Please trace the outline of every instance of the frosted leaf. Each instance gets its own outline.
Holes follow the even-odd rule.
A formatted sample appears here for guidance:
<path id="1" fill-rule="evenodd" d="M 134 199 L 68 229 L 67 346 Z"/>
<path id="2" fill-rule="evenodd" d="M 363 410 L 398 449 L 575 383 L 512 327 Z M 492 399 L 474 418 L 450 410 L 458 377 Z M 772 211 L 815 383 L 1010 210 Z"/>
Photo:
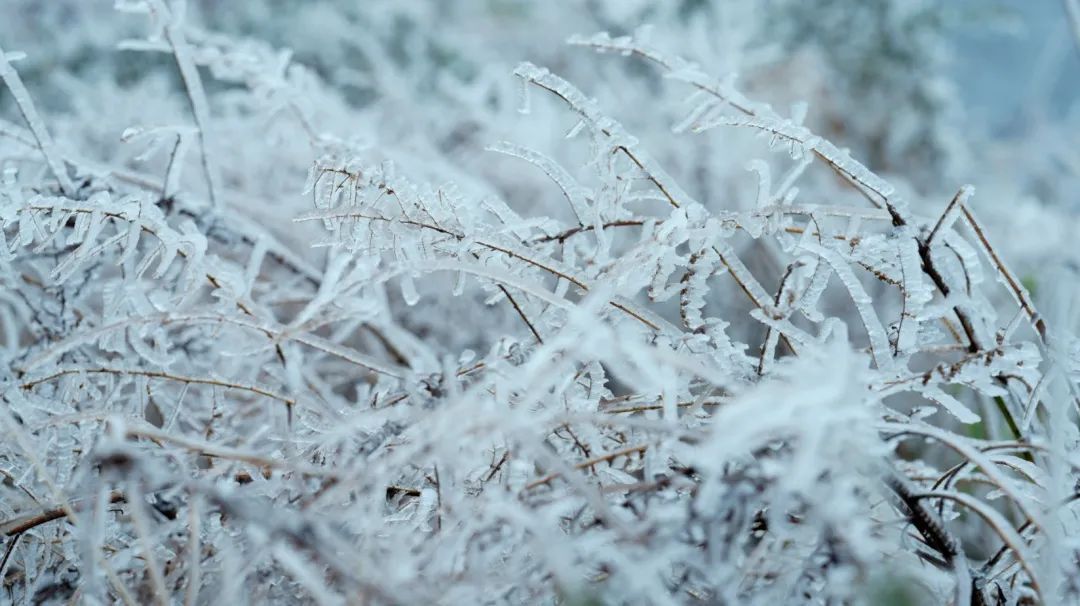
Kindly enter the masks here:
<path id="1" fill-rule="evenodd" d="M 588 36 L 577 34 L 572 35 L 565 40 L 568 45 L 589 46 L 596 46 L 601 51 L 612 45 L 612 39 L 610 33 L 606 31 L 600 31 Z"/>
<path id="2" fill-rule="evenodd" d="M 856 238 L 860 232 L 862 227 L 862 217 L 857 215 L 853 215 L 848 218 L 847 226 L 844 232 L 845 239 L 850 241 Z"/>
<path id="3" fill-rule="evenodd" d="M 77 213 L 75 217 L 73 228 L 67 239 L 67 245 L 73 245 L 80 244 L 86 240 L 86 235 L 89 229 L 90 224 L 94 219 L 96 213 L 98 222 L 101 219 L 99 211 L 93 213 Z"/>
<path id="4" fill-rule="evenodd" d="M 33 216 L 31 212 L 23 212 L 19 214 L 18 237 L 18 244 L 25 247 L 33 243 L 35 238 L 35 227 L 33 223 Z"/>
<path id="5" fill-rule="evenodd" d="M 812 163 L 813 159 L 811 155 L 806 155 L 797 158 L 795 163 L 784 175 L 773 196 L 774 203 L 779 198 L 783 206 L 790 206 L 793 202 L 798 193 L 798 189 L 794 185 L 797 180 L 802 176 Z"/>
<path id="6" fill-rule="evenodd" d="M 466 274 L 463 272 L 459 272 L 455 280 L 454 285 L 452 291 L 453 296 L 460 297 L 464 293 L 466 281 Z"/>
<path id="7" fill-rule="evenodd" d="M 993 461 L 1001 465 L 1018 471 L 1021 473 L 1040 489 L 1036 492 L 1041 493 L 1050 486 L 1053 480 L 1048 475 L 1045 470 L 1025 459 L 1017 456 L 1005 454 L 995 454 L 988 457 Z M 1006 492 L 998 491 L 1002 496 L 1006 496 Z"/>
<path id="8" fill-rule="evenodd" d="M 170 47 L 164 40 L 138 39 L 126 39 L 118 42 L 116 46 L 118 50 L 149 52 L 170 52 Z"/>
<path id="9" fill-rule="evenodd" d="M 520 158 L 540 168 L 560 189 L 566 197 L 578 221 L 584 223 L 586 217 L 590 214 L 586 200 L 589 191 L 579 185 L 575 179 L 560 165 L 550 158 L 536 151 L 517 145 L 505 142 L 501 142 L 486 148 L 490 150 Z"/>
<path id="10" fill-rule="evenodd" d="M 523 79 L 519 79 L 518 92 L 518 114 L 527 115 L 531 113 L 531 100 L 530 89 L 531 87 L 527 80 Z"/>
<path id="11" fill-rule="evenodd" d="M 133 273 L 133 278 L 141 278 L 149 269 L 154 260 L 159 258 L 163 250 L 163 247 L 159 242 L 145 254 L 136 267 Z"/>
<path id="12" fill-rule="evenodd" d="M 762 346 L 762 352 L 759 365 L 759 373 L 764 374 L 769 373 L 772 369 L 772 362 L 775 354 L 775 350 L 779 342 L 781 332 L 778 330 L 769 330 L 765 341 Z"/>
<path id="13" fill-rule="evenodd" d="M 158 279 L 165 275 L 165 273 L 171 266 L 179 251 L 178 244 L 170 239 L 164 240 L 158 265 L 153 275 L 153 279 Z"/>
<path id="14" fill-rule="evenodd" d="M 518 65 L 514 70 L 514 74 L 523 79 L 529 81 L 540 82 L 546 79 L 551 75 L 548 69 L 537 66 L 534 64 L 526 62 Z"/>
<path id="15" fill-rule="evenodd" d="M 0 223 L 0 261 L 9 262 L 14 259 L 13 250 L 18 247 L 18 243 L 9 243 L 8 238 L 3 227 L 2 223 Z M 0 266 L 1 269 L 5 266 Z"/>
<path id="16" fill-rule="evenodd" d="M 924 305 L 932 299 L 934 290 L 925 282 L 915 239 L 909 236 L 898 243 L 900 265 L 903 277 L 903 288 L 904 302 L 899 333 L 897 339 L 897 351 L 901 354 L 908 354 L 913 352 L 916 347 L 918 331 Z"/>
<path id="17" fill-rule="evenodd" d="M 687 273 L 682 280 L 683 285 L 681 293 L 680 310 L 684 324 L 692 330 L 696 330 L 704 325 L 705 320 L 702 314 L 708 292 L 707 280 L 714 273 L 717 260 L 708 251 L 693 257 Z"/>
<path id="18" fill-rule="evenodd" d="M 524 220 L 500 198 L 496 197 L 488 197 L 483 199 L 482 203 L 485 208 L 497 217 L 504 224 L 518 237 L 524 239 L 529 237 L 529 230 L 524 225 Z"/>
<path id="19" fill-rule="evenodd" d="M 713 98 L 708 98 L 699 103 L 681 120 L 672 127 L 673 133 L 683 133 L 689 131 L 694 128 L 696 124 L 703 120 L 709 113 L 718 107 L 718 102 Z"/>
<path id="20" fill-rule="evenodd" d="M 179 227 L 182 235 L 186 262 L 181 280 L 190 283 L 195 280 L 203 279 L 205 276 L 198 275 L 205 258 L 208 244 L 207 239 L 194 223 L 189 221 L 183 221 Z"/>
<path id="21" fill-rule="evenodd" d="M 348 264 L 352 260 L 349 254 L 333 254 L 328 261 L 316 294 L 302 310 L 298 313 L 290 324 L 291 327 L 300 327 L 316 316 L 321 310 L 329 305 L 339 296 L 341 280 Z M 244 278 L 247 291 L 250 291 L 250 282 L 251 269 L 248 269 L 248 275 Z"/>
<path id="22" fill-rule="evenodd" d="M 947 232 L 943 238 L 945 242 L 960 262 L 962 267 L 962 274 L 955 277 L 955 284 L 962 285 L 963 292 L 971 292 L 973 288 L 984 282 L 984 276 L 983 269 L 976 251 L 966 240 L 954 232 Z"/>
<path id="23" fill-rule="evenodd" d="M 652 271 L 648 294 L 650 299 L 654 301 L 666 301 L 683 290 L 677 283 L 668 284 L 670 279 L 677 267 L 683 265 L 684 261 L 677 255 L 673 249 L 669 249 L 655 260 L 655 266 Z"/>
<path id="24" fill-rule="evenodd" d="M 92 247 L 96 244 L 99 237 L 106 224 L 105 216 L 101 209 L 96 209 L 91 212 L 86 223 L 86 230 L 80 239 L 82 243 L 78 249 L 74 251 L 73 256 L 80 257 L 84 257 Z"/>
<path id="25" fill-rule="evenodd" d="M 756 173 L 758 178 L 757 189 L 757 200 L 756 204 L 757 208 L 764 208 L 770 204 L 772 199 L 771 186 L 771 173 L 769 165 L 760 159 L 756 159 L 749 162 L 746 170 Z"/>
<path id="26" fill-rule="evenodd" d="M 791 119 L 792 123 L 799 126 L 803 125 L 809 110 L 809 104 L 804 101 L 795 102 L 791 107 Z"/>
<path id="27" fill-rule="evenodd" d="M 126 142 L 134 138 L 143 134 L 147 130 L 143 127 L 139 126 L 131 126 L 126 128 L 121 134 L 120 139 L 121 141 Z"/>
<path id="28" fill-rule="evenodd" d="M 792 324 L 789 320 L 772 316 L 760 309 L 755 309 L 750 311 L 750 315 L 756 320 L 772 328 L 789 339 L 792 343 L 801 347 L 811 347 L 817 340 L 810 334 Z"/>
<path id="29" fill-rule="evenodd" d="M 163 335 L 157 334 L 155 330 L 144 336 L 133 329 L 128 331 L 128 343 L 136 354 L 148 362 L 159 367 L 167 367 L 174 361 L 174 356 L 170 355 L 166 349 Z M 148 337 L 151 342 L 147 343 L 144 339 Z"/>
<path id="30" fill-rule="evenodd" d="M 700 82 L 708 78 L 697 63 L 679 59 L 675 59 L 671 68 L 665 75 L 665 77 L 692 83 L 696 82 Z"/>
<path id="31" fill-rule="evenodd" d="M 886 331 L 872 305 L 872 300 L 848 264 L 834 251 L 812 242 L 805 242 L 802 247 L 817 254 L 827 262 L 848 291 L 852 301 L 867 331 L 872 355 L 877 366 L 882 369 L 888 369 L 894 364 L 889 351 L 889 343 Z"/>
<path id="32" fill-rule="evenodd" d="M 400 286 L 402 297 L 405 303 L 410 306 L 416 305 L 420 301 L 420 296 L 418 292 L 414 281 L 411 275 L 407 272 L 401 275 L 400 279 Z"/>
<path id="33" fill-rule="evenodd" d="M 837 170 L 850 177 L 856 182 L 867 187 L 884 199 L 890 199 L 894 192 L 894 188 L 871 171 L 864 165 L 851 157 L 848 152 L 842 152 L 828 141 L 820 140 L 813 147 L 814 151 L 832 164 Z"/>
<path id="34" fill-rule="evenodd" d="M 572 128 L 566 133 L 565 138 L 570 139 L 577 137 L 584 128 L 586 124 L 584 120 L 578 120 Z"/>
<path id="35" fill-rule="evenodd" d="M 981 421 L 981 417 L 969 409 L 963 404 L 955 398 L 938 389 L 928 389 L 923 391 L 923 395 L 929 400 L 935 403 L 962 423 L 967 424 L 974 424 Z"/>
<path id="36" fill-rule="evenodd" d="M 246 286 L 245 293 L 250 293 L 262 268 L 269 246 L 266 238 L 258 236 L 252 249 L 245 273 L 245 278 Z"/>

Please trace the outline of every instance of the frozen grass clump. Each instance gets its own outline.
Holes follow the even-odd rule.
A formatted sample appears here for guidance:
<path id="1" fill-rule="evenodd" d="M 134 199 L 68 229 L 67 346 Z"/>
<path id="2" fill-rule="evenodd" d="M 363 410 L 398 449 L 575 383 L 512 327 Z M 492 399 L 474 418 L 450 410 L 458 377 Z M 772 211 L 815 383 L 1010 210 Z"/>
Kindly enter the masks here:
<path id="1" fill-rule="evenodd" d="M 959 128 L 934 54 L 923 47 L 900 56 L 926 70 L 926 83 L 888 73 L 839 83 L 822 126 L 810 101 L 776 105 L 844 66 L 852 51 L 888 53 L 860 36 L 851 48 L 805 24 L 806 5 L 777 1 L 758 12 L 689 1 L 670 9 L 629 2 L 554 5 L 544 12 L 523 3 L 404 3 L 388 13 L 321 1 L 302 19 L 339 15 L 316 45 L 292 4 L 266 1 L 225 14 L 215 3 L 119 0 L 120 17 L 90 9 L 39 16 L 102 26 L 40 53 L 60 67 L 47 76 L 34 48 L 0 51 L 0 529 L 0 596 L 14 603 L 605 603 L 882 603 L 1027 604 L 1079 601 L 1077 508 L 1080 347 L 1068 207 L 1027 200 L 1010 213 L 992 184 L 1026 174 L 956 174 L 969 159 L 941 141 Z M 936 11 L 923 7 L 917 27 L 889 38 L 902 49 L 927 40 L 947 45 Z M 912 10 L 875 1 L 852 19 L 886 29 L 913 22 Z M 902 93 L 944 95 L 937 103 L 888 111 L 860 105 Z M 390 16 L 395 35 L 362 29 Z M 709 28 L 742 34 L 717 47 Z M 298 56 L 274 45 L 301 34 Z M 261 18 L 269 42 L 245 35 Z M 38 87 L 69 95 L 42 104 Z M 775 77 L 815 65 L 802 81 Z M 893 54 L 865 64 L 896 70 Z M 99 49 L 105 34 L 116 34 L 116 51 Z M 527 37 L 532 18 L 551 27 Z M 835 2 L 817 1 L 821 15 L 837 11 Z M 557 32 L 567 45 L 541 43 Z"/>

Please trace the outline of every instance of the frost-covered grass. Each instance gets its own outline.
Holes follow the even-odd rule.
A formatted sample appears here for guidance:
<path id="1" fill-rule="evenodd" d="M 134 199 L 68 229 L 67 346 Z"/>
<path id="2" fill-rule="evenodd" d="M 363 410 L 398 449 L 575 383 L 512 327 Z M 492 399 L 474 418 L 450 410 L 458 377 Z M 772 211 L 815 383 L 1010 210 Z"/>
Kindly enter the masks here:
<path id="1" fill-rule="evenodd" d="M 950 14 L 931 1 L 599 2 L 245 2 L 117 0 L 116 9 L 78 1 L 10 0 L 0 28 L 0 601 L 17 603 L 618 604 L 1030 604 L 1080 601 L 1078 284 L 1076 119 L 1041 124 L 1026 139 L 1003 141 L 972 129 L 944 72 Z M 26 33 L 51 27 L 71 34 L 33 43 Z"/>

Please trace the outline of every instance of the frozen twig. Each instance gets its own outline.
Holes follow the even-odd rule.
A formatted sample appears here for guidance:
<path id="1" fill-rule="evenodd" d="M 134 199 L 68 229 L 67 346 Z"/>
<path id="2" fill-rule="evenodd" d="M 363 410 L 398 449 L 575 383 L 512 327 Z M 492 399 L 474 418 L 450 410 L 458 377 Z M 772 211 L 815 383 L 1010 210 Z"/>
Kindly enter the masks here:
<path id="1" fill-rule="evenodd" d="M 162 22 L 164 35 L 171 48 L 185 88 L 197 129 L 203 171 L 207 184 L 209 201 L 212 207 L 218 207 L 219 201 L 217 167 L 212 156 L 210 137 L 212 136 L 212 129 L 209 105 L 199 72 L 184 32 L 184 19 L 183 10 L 176 10 L 179 1 L 174 5 L 172 10 L 166 6 L 164 0 L 149 0 L 151 9 Z"/>
<path id="2" fill-rule="evenodd" d="M 30 95 L 17 72 L 11 65 L 4 51 L 0 47 L 0 77 L 11 92 L 18 108 L 36 140 L 37 145 L 50 169 L 56 178 L 63 194 L 68 197 L 74 197 L 76 190 L 67 173 L 66 168 L 53 140 L 33 103 Z"/>

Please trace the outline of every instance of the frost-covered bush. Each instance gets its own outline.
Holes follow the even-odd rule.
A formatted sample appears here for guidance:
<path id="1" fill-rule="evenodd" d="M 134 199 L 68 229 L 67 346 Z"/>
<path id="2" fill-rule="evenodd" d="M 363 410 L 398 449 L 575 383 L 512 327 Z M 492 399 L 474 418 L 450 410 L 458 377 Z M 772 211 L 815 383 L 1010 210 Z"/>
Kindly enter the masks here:
<path id="1" fill-rule="evenodd" d="M 99 3 L 12 1 L 0 32 L 0 381 L 0 596 L 15 603 L 605 603 L 897 603 L 1018 604 L 1080 601 L 1077 294 L 1071 201 L 1033 198 L 1077 180 L 1066 149 L 1055 181 L 1043 165 L 979 171 L 1002 153 L 1002 144 L 967 142 L 937 49 L 949 46 L 942 14 L 929 3 L 870 1 L 846 14 L 840 2 L 571 2 L 182 2 L 118 0 L 115 15 Z M 72 35 L 36 44 L 26 33 L 66 23 Z"/>

